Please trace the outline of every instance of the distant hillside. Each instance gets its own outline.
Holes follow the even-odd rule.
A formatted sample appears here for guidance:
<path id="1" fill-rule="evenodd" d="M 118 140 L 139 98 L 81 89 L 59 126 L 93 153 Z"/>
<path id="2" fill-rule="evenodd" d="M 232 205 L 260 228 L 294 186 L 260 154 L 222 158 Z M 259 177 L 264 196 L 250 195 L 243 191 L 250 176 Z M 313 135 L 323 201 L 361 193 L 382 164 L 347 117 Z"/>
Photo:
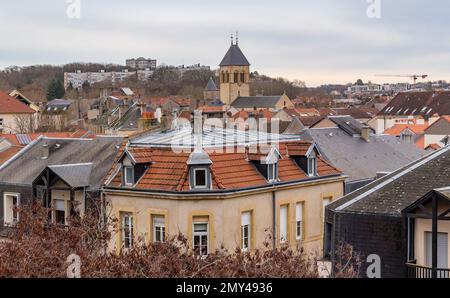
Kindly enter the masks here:
<path id="1" fill-rule="evenodd" d="M 101 70 L 110 71 L 120 71 L 126 68 L 123 66 L 111 64 L 106 65 L 93 63 L 72 63 L 65 65 L 38 65 L 22 67 L 12 67 L 0 72 L 0 89 L 7 91 L 17 89 L 23 92 L 26 96 L 35 101 L 46 101 L 47 89 L 53 79 L 64 81 L 64 72 L 75 72 L 78 70 L 85 72 L 96 72 Z M 174 67 L 164 66 L 157 69 L 154 75 L 150 81 L 143 83 L 132 79 L 117 84 L 116 87 L 121 87 L 126 86 L 134 89 L 144 96 L 164 96 L 173 95 L 188 96 L 194 98 L 203 98 L 203 90 L 210 77 L 213 77 L 218 85 L 218 80 L 214 71 L 198 70 L 186 71 L 182 77 Z M 302 95 L 314 93 L 315 88 L 307 88 L 304 82 L 298 80 L 293 82 L 283 78 L 272 78 L 268 76 L 262 75 L 255 71 L 251 75 L 252 84 L 251 89 L 251 94 L 277 95 L 285 93 L 290 97 L 294 98 Z M 84 90 L 79 91 L 75 90 L 68 90 L 64 97 L 69 99 L 88 98 L 98 98 L 101 87 L 110 87 L 107 82 L 91 86 L 87 86 Z"/>

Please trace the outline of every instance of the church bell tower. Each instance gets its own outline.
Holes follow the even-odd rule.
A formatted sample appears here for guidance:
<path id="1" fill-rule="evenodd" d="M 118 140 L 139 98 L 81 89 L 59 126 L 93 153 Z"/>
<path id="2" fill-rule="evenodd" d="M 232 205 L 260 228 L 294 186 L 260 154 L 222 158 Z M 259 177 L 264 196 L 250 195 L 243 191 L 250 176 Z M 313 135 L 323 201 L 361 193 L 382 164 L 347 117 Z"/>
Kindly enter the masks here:
<path id="1" fill-rule="evenodd" d="M 236 41 L 231 35 L 231 45 L 220 64 L 220 99 L 225 105 L 229 106 L 239 97 L 246 97 L 250 96 L 250 87 L 249 83 L 250 77 L 250 64 L 238 45 L 239 40 L 236 33 Z"/>

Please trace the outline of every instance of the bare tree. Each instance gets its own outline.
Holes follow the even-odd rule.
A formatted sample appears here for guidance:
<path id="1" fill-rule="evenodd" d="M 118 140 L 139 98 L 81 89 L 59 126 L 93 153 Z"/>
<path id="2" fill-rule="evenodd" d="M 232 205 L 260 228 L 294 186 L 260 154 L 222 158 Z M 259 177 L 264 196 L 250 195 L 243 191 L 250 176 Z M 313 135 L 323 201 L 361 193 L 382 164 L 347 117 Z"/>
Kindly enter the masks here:
<path id="1" fill-rule="evenodd" d="M 221 248 L 205 257 L 198 256 L 189 246 L 187 239 L 182 235 L 175 236 L 162 243 L 147 243 L 140 238 L 130 250 L 116 252 L 111 252 L 106 249 L 117 230 L 117 220 L 113 218 L 103 221 L 104 217 L 94 213 L 88 213 L 82 218 L 75 215 L 70 218 L 70 227 L 49 224 L 49 210 L 37 204 L 33 204 L 18 210 L 20 220 L 8 235 L 9 241 L 0 242 L 0 277 L 45 277 L 49 278 L 66 277 L 67 257 L 76 253 L 81 259 L 81 277 L 91 278 L 106 277 L 111 278 L 122 277 L 157 278 L 164 277 L 173 278 L 177 277 L 192 278 L 208 277 L 217 278 L 236 278 L 240 277 L 263 278 L 319 278 L 316 259 L 306 255 L 302 249 L 285 247 L 271 250 L 271 241 L 269 236 L 265 248 L 243 253 L 240 249 L 230 252 Z M 340 271 L 339 277 L 355 277 L 355 259 L 351 256 L 347 261 L 348 265 Z"/>

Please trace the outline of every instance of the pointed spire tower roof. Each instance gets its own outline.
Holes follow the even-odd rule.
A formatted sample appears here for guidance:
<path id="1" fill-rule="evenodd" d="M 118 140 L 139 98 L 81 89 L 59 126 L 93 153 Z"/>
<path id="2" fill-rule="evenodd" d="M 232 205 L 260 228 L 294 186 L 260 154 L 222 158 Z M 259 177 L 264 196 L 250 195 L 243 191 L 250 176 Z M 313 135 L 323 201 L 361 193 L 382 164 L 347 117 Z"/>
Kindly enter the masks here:
<path id="1" fill-rule="evenodd" d="M 222 61 L 219 66 L 250 66 L 249 62 L 239 47 L 237 41 L 234 43 L 232 38 L 231 46 L 225 55 Z"/>
<path id="2" fill-rule="evenodd" d="M 208 82 L 205 88 L 205 91 L 219 91 L 219 90 L 216 85 L 212 77 L 210 77 Z"/>

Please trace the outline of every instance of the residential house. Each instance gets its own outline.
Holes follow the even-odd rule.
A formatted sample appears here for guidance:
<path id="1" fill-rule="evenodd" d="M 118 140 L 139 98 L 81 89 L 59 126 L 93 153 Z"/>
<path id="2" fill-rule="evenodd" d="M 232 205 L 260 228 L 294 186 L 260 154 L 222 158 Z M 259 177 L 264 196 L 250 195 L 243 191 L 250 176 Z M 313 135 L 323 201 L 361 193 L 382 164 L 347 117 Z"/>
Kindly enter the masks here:
<path id="1" fill-rule="evenodd" d="M 426 145 L 425 144 L 425 140 L 424 131 L 428 128 L 428 123 L 424 122 L 420 122 L 422 123 L 417 125 L 415 120 L 410 120 L 408 124 L 396 124 L 392 127 L 386 130 L 384 134 L 388 135 L 395 136 L 404 142 L 415 144 L 418 148 L 425 149 Z"/>
<path id="2" fill-rule="evenodd" d="M 13 90 L 13 91 L 9 93 L 10 96 L 15 98 L 25 104 L 36 112 L 39 113 L 40 111 L 40 109 L 38 105 L 24 95 L 24 94 L 17 90 Z"/>
<path id="3" fill-rule="evenodd" d="M 120 231 L 112 245 L 112 249 L 126 249 L 141 236 L 146 241 L 159 242 L 181 232 L 188 238 L 189 243 L 199 254 L 204 255 L 222 246 L 232 252 L 239 247 L 245 251 L 265 247 L 263 243 L 268 239 L 273 247 L 301 245 L 310 253 L 322 251 L 323 217 L 324 206 L 339 198 L 343 193 L 343 176 L 341 172 L 325 161 L 314 143 L 300 141 L 298 136 L 286 136 L 228 129 L 205 129 L 200 133 L 192 134 L 192 128 L 140 136 L 131 140 L 119 155 L 118 162 L 111 170 L 103 190 L 111 212 L 119 219 Z M 271 240 L 268 235 L 276 235 Z"/>
<path id="4" fill-rule="evenodd" d="M 40 120 L 39 125 L 40 130 L 55 131 L 61 131 L 66 130 L 69 125 L 70 120 L 77 119 L 78 117 L 78 112 L 76 107 L 71 100 L 59 99 L 55 99 L 48 102 L 45 106 L 40 116 Z"/>
<path id="5" fill-rule="evenodd" d="M 119 116 L 109 124 L 105 131 L 106 134 L 125 136 L 129 136 L 146 130 L 155 128 L 159 126 L 159 122 L 155 111 L 144 103 L 137 102 L 132 104 L 129 106 L 124 106 L 124 110 L 119 106 Z"/>
<path id="6" fill-rule="evenodd" d="M 427 128 L 425 129 L 424 134 L 424 144 L 425 148 L 431 146 L 435 148 L 446 146 L 449 144 L 450 132 L 450 116 L 442 116 L 435 122 Z"/>
<path id="7" fill-rule="evenodd" d="M 379 110 L 375 109 L 376 108 L 358 107 L 352 107 L 350 108 L 334 108 L 335 114 L 336 115 L 344 116 L 347 115 L 361 122 L 362 123 L 366 123 L 373 118 L 379 113 Z"/>
<path id="8" fill-rule="evenodd" d="M 297 111 L 300 117 L 317 116 L 321 116 L 320 112 L 316 109 L 312 108 L 296 108 L 295 110 Z M 286 109 L 291 111 L 293 110 L 291 109 Z"/>
<path id="9" fill-rule="evenodd" d="M 430 126 L 441 116 L 450 115 L 450 91 L 439 91 L 433 92 L 408 92 L 398 93 L 384 108 L 378 115 L 367 123 L 375 130 L 377 134 L 381 134 L 387 129 L 397 124 L 404 124 L 411 120 L 415 120 L 428 121 Z"/>
<path id="10" fill-rule="evenodd" d="M 42 133 L 20 134 L 0 134 L 0 166 L 28 145 L 33 141 L 42 136 L 53 138 L 93 138 L 96 136 L 89 131 L 83 130 L 77 130 L 73 132 L 52 132 Z"/>
<path id="11" fill-rule="evenodd" d="M 99 211 L 100 186 L 112 165 L 123 139 L 119 137 L 97 137 L 93 139 L 82 139 L 50 138 L 41 136 L 29 144 L 11 159 L 0 166 L 0 229 L 3 233 L 19 219 L 19 214 L 13 210 L 34 200 L 40 202 L 46 207 L 53 207 L 51 218 L 54 223 L 67 225 L 70 213 L 83 215 L 86 210 L 91 207 Z"/>
<path id="12" fill-rule="evenodd" d="M 381 278 L 403 278 L 408 276 L 415 277 L 449 277 L 448 238 L 449 229 L 448 212 L 449 208 L 448 193 L 450 170 L 450 147 L 447 147 L 423 157 L 375 181 L 329 205 L 326 211 L 325 251 L 334 259 L 334 252 L 340 243 L 347 243 L 352 246 L 355 252 L 359 254 L 363 262 L 361 273 L 363 277 L 368 265 L 365 261 L 369 255 L 377 255 L 380 259 Z"/>
<path id="13" fill-rule="evenodd" d="M 425 194 L 406 208 L 402 212 L 406 218 L 405 222 L 407 239 L 407 277 L 412 278 L 450 278 L 450 263 L 449 258 L 450 252 L 449 248 L 450 220 L 450 186 L 434 189 Z"/>
<path id="14" fill-rule="evenodd" d="M 33 132 L 36 128 L 36 111 L 32 109 L 28 106 L 17 99 L 0 90 L 0 133 L 26 133 Z"/>
<path id="15" fill-rule="evenodd" d="M 391 172 L 427 154 L 425 151 L 420 149 L 413 144 L 403 142 L 394 136 L 373 134 L 371 129 L 349 116 L 331 116 L 317 123 L 311 128 L 304 131 L 301 135 L 302 139 L 312 141 L 316 143 L 320 149 L 323 157 L 342 171 L 348 177 L 345 183 L 345 193 L 349 193 L 376 179 L 379 175 Z"/>

